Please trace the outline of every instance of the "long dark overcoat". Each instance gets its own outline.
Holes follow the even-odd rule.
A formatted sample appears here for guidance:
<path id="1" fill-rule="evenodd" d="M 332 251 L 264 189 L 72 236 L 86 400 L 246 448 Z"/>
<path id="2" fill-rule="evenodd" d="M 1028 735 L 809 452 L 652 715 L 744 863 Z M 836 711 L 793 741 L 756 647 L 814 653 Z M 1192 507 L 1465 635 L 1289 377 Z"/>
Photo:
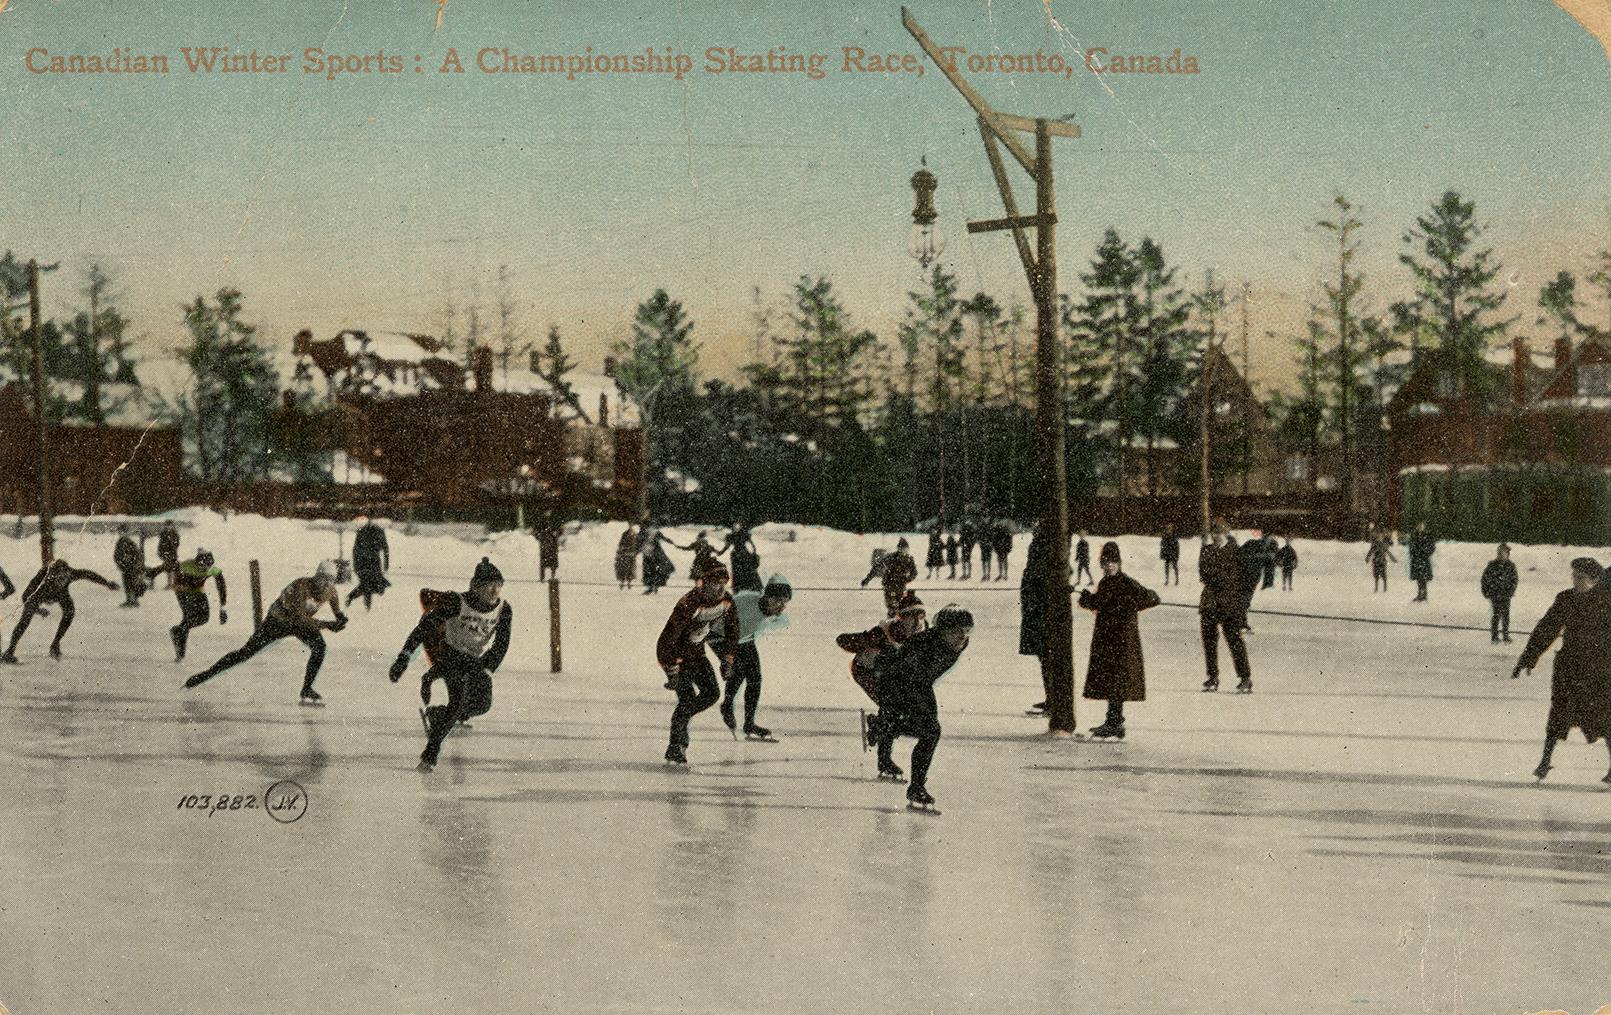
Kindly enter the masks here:
<path id="1" fill-rule="evenodd" d="M 1157 594 L 1122 572 L 1102 577 L 1094 592 L 1088 589 L 1081 593 L 1079 605 L 1096 613 L 1089 660 L 1083 691 L 1083 698 L 1101 700 L 1141 701 L 1145 699 L 1145 675 L 1138 619 L 1139 612 L 1157 606 L 1160 600 Z"/>
<path id="2" fill-rule="evenodd" d="M 1611 735 L 1611 588 L 1603 579 L 1600 584 L 1583 593 L 1570 588 L 1558 594 L 1549 610 L 1534 628 L 1519 662 L 1524 669 L 1532 669 L 1559 635 L 1563 645 L 1554 658 L 1550 709 L 1546 729 L 1547 739 L 1564 740 L 1572 727 L 1580 728 L 1589 742 Z"/>
<path id="3" fill-rule="evenodd" d="M 1020 600 L 1021 614 L 1019 651 L 1021 655 L 1040 656 L 1043 644 L 1045 577 L 1049 557 L 1048 542 L 1037 530 L 1031 540 L 1021 575 Z"/>
<path id="4" fill-rule="evenodd" d="M 1428 533 L 1416 532 L 1409 537 L 1408 544 L 1409 576 L 1412 581 L 1433 581 L 1432 557 L 1436 551 L 1437 541 Z"/>

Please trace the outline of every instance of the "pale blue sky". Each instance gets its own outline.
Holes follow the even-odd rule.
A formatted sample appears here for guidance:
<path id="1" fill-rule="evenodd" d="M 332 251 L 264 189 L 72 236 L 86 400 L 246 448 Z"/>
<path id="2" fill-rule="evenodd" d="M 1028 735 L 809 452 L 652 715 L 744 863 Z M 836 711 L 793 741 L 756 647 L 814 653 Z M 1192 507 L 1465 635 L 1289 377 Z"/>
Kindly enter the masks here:
<path id="1" fill-rule="evenodd" d="M 176 336 L 180 303 L 228 284 L 244 290 L 248 313 L 278 345 L 304 325 L 322 334 L 346 325 L 434 331 L 450 276 L 464 299 L 477 281 L 489 308 L 498 264 L 510 265 L 530 333 L 558 321 L 590 368 L 655 286 L 684 299 L 712 361 L 731 362 L 744 341 L 753 285 L 776 297 L 802 272 L 831 276 L 857 318 L 889 335 L 918 270 L 904 252 L 912 197 L 906 180 L 924 154 L 940 179 L 938 206 L 962 286 L 1028 302 L 1025 281 L 1005 235 L 965 236 L 963 220 L 1002 214 L 969 109 L 940 75 L 850 76 L 839 70 L 844 45 L 918 54 L 893 3 L 501 3 L 449 0 L 440 32 L 434 32 L 435 0 L 137 4 L 101 0 L 14 0 L 0 16 L 0 84 L 7 124 L 0 150 L 0 246 L 66 263 L 46 305 L 55 311 L 91 256 L 118 272 L 137 327 L 156 346 Z M 1206 267 L 1256 286 L 1254 332 L 1291 325 L 1325 267 L 1326 243 L 1311 226 L 1339 187 L 1363 208 L 1365 260 L 1380 305 L 1403 294 L 1399 237 L 1415 215 L 1451 186 L 1471 196 L 1517 286 L 1513 302 L 1529 324 L 1539 282 L 1611 245 L 1611 74 L 1603 49 L 1551 3 L 1220 3 L 1052 2 L 1053 28 L 1039 0 L 914 1 L 913 12 L 935 40 L 979 52 L 1186 52 L 1201 64 L 1198 76 L 968 75 L 997 108 L 1026 115 L 1076 115 L 1085 137 L 1056 142 L 1061 283 L 1070 289 L 1105 225 L 1133 240 L 1150 233 L 1195 281 Z M 691 75 L 564 78 L 482 75 L 472 61 L 483 45 L 534 53 L 684 51 L 695 59 Z M 27 49 L 104 53 L 118 46 L 173 56 L 169 77 L 39 76 L 25 70 Z M 829 53 L 827 77 L 705 74 L 705 48 L 765 49 Z M 286 76 L 188 75 L 178 52 L 185 44 L 295 54 Z M 329 81 L 299 73 L 303 48 L 403 55 L 406 72 Z M 1256 378 L 1284 374 L 1286 352 L 1266 349 Z M 435 73 L 448 46 L 457 48 L 468 73 Z"/>

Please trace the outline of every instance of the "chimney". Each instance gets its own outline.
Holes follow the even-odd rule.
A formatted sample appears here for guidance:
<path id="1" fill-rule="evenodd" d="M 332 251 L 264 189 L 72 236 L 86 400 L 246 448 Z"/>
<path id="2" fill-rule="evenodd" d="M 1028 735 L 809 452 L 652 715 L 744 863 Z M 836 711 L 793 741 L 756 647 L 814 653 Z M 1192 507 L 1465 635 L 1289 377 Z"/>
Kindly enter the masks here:
<path id="1" fill-rule="evenodd" d="M 1555 339 L 1554 350 L 1554 364 L 1557 375 L 1566 374 L 1566 389 L 1570 394 L 1575 395 L 1577 390 L 1576 378 L 1572 360 L 1572 348 L 1570 339 L 1564 335 Z"/>
<path id="2" fill-rule="evenodd" d="M 600 428 L 608 428 L 609 424 L 607 392 L 600 391 L 599 395 L 598 418 Z"/>
<path id="3" fill-rule="evenodd" d="M 493 350 L 485 345 L 475 349 L 474 370 L 474 379 L 475 389 L 478 393 L 491 391 L 493 387 Z"/>
<path id="4" fill-rule="evenodd" d="M 1525 338 L 1518 336 L 1513 341 L 1512 388 L 1512 403 L 1517 408 L 1524 407 L 1528 400 L 1529 387 L 1527 381 L 1528 368 L 1530 360 L 1528 343 Z"/>

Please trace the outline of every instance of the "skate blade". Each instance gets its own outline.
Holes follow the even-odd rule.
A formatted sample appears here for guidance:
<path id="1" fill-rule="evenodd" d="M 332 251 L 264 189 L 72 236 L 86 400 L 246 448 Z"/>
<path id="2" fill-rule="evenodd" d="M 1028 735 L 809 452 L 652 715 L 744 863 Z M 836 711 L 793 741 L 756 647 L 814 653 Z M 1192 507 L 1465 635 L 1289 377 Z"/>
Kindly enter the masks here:
<path id="1" fill-rule="evenodd" d="M 773 735 L 767 735 L 763 736 L 746 734 L 744 738 L 747 741 L 751 741 L 767 743 L 778 743 L 779 741 L 777 737 Z"/>
<path id="2" fill-rule="evenodd" d="M 912 812 L 929 816 L 939 816 L 943 813 L 933 805 L 925 805 L 909 802 L 907 805 L 907 810 Z"/>
<path id="3" fill-rule="evenodd" d="M 1037 710 L 1031 709 L 1029 710 L 1025 710 L 1024 715 L 1030 717 L 1044 718 L 1047 714 L 1047 712 L 1043 710 Z"/>
<path id="4" fill-rule="evenodd" d="M 322 700 L 314 701 L 303 699 L 299 699 L 299 704 L 303 706 L 314 707 L 325 707 L 326 703 Z"/>
<path id="5" fill-rule="evenodd" d="M 885 773 L 879 773 L 877 777 L 879 781 L 885 781 L 897 784 L 904 784 L 908 781 L 904 775 L 896 775 Z"/>
<path id="6" fill-rule="evenodd" d="M 859 710 L 860 716 L 861 741 L 864 753 L 868 752 L 870 748 L 867 723 L 867 717 L 865 709 Z"/>
<path id="7" fill-rule="evenodd" d="M 1073 739 L 1077 742 L 1081 743 L 1102 744 L 1118 744 L 1123 742 L 1122 738 L 1110 737 L 1094 737 L 1087 734 L 1075 733 Z"/>

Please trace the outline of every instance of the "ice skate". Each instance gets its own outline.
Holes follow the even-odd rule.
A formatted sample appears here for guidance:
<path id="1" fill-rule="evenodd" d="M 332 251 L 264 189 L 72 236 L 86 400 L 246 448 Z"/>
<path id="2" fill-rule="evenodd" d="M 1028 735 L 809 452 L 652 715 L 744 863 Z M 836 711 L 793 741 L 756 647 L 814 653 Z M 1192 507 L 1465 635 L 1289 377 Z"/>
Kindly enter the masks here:
<path id="1" fill-rule="evenodd" d="M 1123 725 L 1116 725 L 1109 723 L 1105 723 L 1093 728 L 1088 733 L 1093 740 L 1123 740 L 1125 736 L 1125 729 Z"/>
<path id="2" fill-rule="evenodd" d="M 941 813 L 935 806 L 935 799 L 926 789 L 923 785 L 914 783 L 907 790 L 908 809 L 927 814 L 937 815 Z"/>
<path id="3" fill-rule="evenodd" d="M 737 725 L 734 710 L 734 706 L 731 701 L 723 700 L 720 705 L 720 713 L 722 720 L 733 736 L 737 741 Z M 747 730 L 745 735 L 748 736 Z"/>
<path id="4" fill-rule="evenodd" d="M 62 652 L 60 646 L 54 644 L 50 646 L 49 652 L 50 657 L 56 660 L 60 660 L 62 657 Z"/>
<path id="5" fill-rule="evenodd" d="M 1201 688 L 1203 692 L 1217 692 L 1219 688 L 1219 683 L 1217 678 L 1211 677 L 1204 682 Z"/>
<path id="6" fill-rule="evenodd" d="M 1251 679 L 1245 678 L 1237 684 L 1236 690 L 1238 693 L 1249 694 L 1253 693 L 1253 684 Z"/>
<path id="7" fill-rule="evenodd" d="M 885 780 L 897 783 L 905 783 L 905 771 L 892 761 L 887 763 L 881 762 L 878 767 L 877 778 L 881 781 Z"/>
<path id="8" fill-rule="evenodd" d="M 435 766 L 435 762 L 422 757 L 416 767 L 416 771 L 424 773 L 428 773 L 433 771 Z"/>
<path id="9" fill-rule="evenodd" d="M 773 743 L 779 742 L 769 729 L 752 723 L 744 728 L 744 736 L 746 740 L 754 740 Z"/>
<path id="10" fill-rule="evenodd" d="M 0 663 L 11 664 L 15 665 L 20 664 L 16 656 L 9 651 L 3 654 L 0 654 Z"/>
<path id="11" fill-rule="evenodd" d="M 871 749 L 873 745 L 873 738 L 870 733 L 869 728 L 869 718 L 863 708 L 860 712 L 860 727 L 861 737 L 864 753 Z"/>
<path id="12" fill-rule="evenodd" d="M 668 766 L 687 766 L 687 759 L 684 750 L 680 745 L 675 744 L 671 744 L 667 747 L 664 758 L 665 762 Z"/>
<path id="13" fill-rule="evenodd" d="M 299 697 L 299 703 L 303 705 L 312 706 L 324 706 L 323 697 L 311 688 L 304 688 Z"/>
<path id="14" fill-rule="evenodd" d="M 1035 704 L 1025 711 L 1025 715 L 1035 717 L 1042 717 L 1047 713 L 1048 703 L 1044 701 Z"/>
<path id="15" fill-rule="evenodd" d="M 1535 769 L 1533 773 L 1534 777 L 1541 783 L 1546 777 L 1552 767 L 1548 760 L 1541 762 Z M 1607 779 L 1611 781 L 1611 774 L 1608 774 Z"/>

